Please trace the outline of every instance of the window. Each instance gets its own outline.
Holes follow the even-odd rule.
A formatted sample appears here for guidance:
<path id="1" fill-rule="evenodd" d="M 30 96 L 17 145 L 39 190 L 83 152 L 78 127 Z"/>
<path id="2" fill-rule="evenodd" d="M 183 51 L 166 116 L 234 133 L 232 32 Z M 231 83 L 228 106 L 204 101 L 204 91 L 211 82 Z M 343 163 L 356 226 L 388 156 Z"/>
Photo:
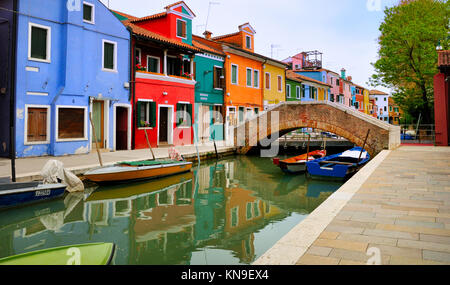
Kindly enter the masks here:
<path id="1" fill-rule="evenodd" d="M 214 75 L 213 81 L 213 85 L 215 89 L 223 89 L 225 85 L 223 72 L 223 68 L 218 66 L 214 66 L 213 77 Z"/>
<path id="2" fill-rule="evenodd" d="M 354 105 L 356 109 L 359 109 L 359 102 L 357 101 L 353 103 L 355 104 Z"/>
<path id="3" fill-rule="evenodd" d="M 28 59 L 31 60 L 45 62 L 50 62 L 51 54 L 51 27 L 44 26 L 32 23 L 29 23 L 29 44 Z"/>
<path id="4" fill-rule="evenodd" d="M 238 83 L 238 66 L 233 64 L 231 66 L 231 83 L 237 85 Z"/>
<path id="5" fill-rule="evenodd" d="M 48 133 L 49 129 L 49 107 L 44 106 L 42 107 L 32 106 L 34 107 L 27 107 L 26 127 L 26 131 L 25 144 L 34 143 L 49 143 L 49 137 Z"/>
<path id="6" fill-rule="evenodd" d="M 86 107 L 57 107 L 57 140 L 83 140 L 87 139 L 86 125 L 87 121 Z"/>
<path id="7" fill-rule="evenodd" d="M 310 89 L 310 97 L 311 99 L 315 99 L 316 97 L 317 90 L 316 88 L 311 86 Z"/>
<path id="8" fill-rule="evenodd" d="M 256 116 L 257 115 L 259 114 L 259 108 L 254 108 L 254 112 Z"/>
<path id="9" fill-rule="evenodd" d="M 182 103 L 177 103 L 177 127 L 190 127 L 192 124 L 192 104 Z"/>
<path id="10" fill-rule="evenodd" d="M 247 35 L 246 36 L 246 47 L 247 49 L 251 49 L 251 37 Z"/>
<path id="11" fill-rule="evenodd" d="M 180 76 L 181 74 L 181 64 L 180 59 L 179 59 L 174 56 L 168 56 L 167 61 L 167 74 L 170 75 Z"/>
<path id="12" fill-rule="evenodd" d="M 247 68 L 246 81 L 246 83 L 247 87 L 252 87 L 252 70 L 251 68 Z"/>
<path id="13" fill-rule="evenodd" d="M 147 56 L 147 71 L 150 72 L 157 73 L 161 73 L 160 70 L 160 58 L 158 57 L 151 56 Z"/>
<path id="14" fill-rule="evenodd" d="M 185 39 L 187 37 L 186 30 L 186 21 L 179 19 L 177 19 L 177 36 Z"/>
<path id="15" fill-rule="evenodd" d="M 378 97 L 376 97 L 376 101 L 378 101 Z"/>
<path id="16" fill-rule="evenodd" d="M 260 215 L 260 202 L 259 200 L 253 203 L 253 209 L 254 215 L 255 217 L 259 217 Z"/>
<path id="17" fill-rule="evenodd" d="M 277 78 L 278 87 L 278 91 L 281 92 L 282 92 L 282 78 L 283 77 L 279 76 Z"/>
<path id="18" fill-rule="evenodd" d="M 392 112 L 392 106 L 389 106 L 389 111 Z"/>
<path id="19" fill-rule="evenodd" d="M 254 79 L 253 77 L 254 82 L 254 86 L 255 88 L 259 88 L 259 72 L 258 70 L 254 70 Z"/>
<path id="20" fill-rule="evenodd" d="M 116 49 L 117 43 L 104 40 L 103 41 L 103 70 L 106 71 L 116 71 L 116 67 L 117 51 Z"/>
<path id="21" fill-rule="evenodd" d="M 291 98 L 291 87 L 288 83 L 286 86 L 286 96 L 287 98 Z"/>
<path id="22" fill-rule="evenodd" d="M 244 107 L 239 107 L 238 113 L 239 117 L 238 120 L 239 118 L 239 122 L 243 122 L 244 120 L 244 109 L 245 111 Z"/>
<path id="23" fill-rule="evenodd" d="M 340 84 L 340 82 L 338 78 L 336 80 L 336 86 L 339 86 Z"/>
<path id="24" fill-rule="evenodd" d="M 231 209 L 231 227 L 235 227 L 238 226 L 239 214 L 239 208 L 237 207 L 235 207 Z"/>
<path id="25" fill-rule="evenodd" d="M 301 90 L 300 86 L 296 86 L 296 97 L 297 99 L 301 99 Z"/>
<path id="26" fill-rule="evenodd" d="M 265 88 L 269 90 L 271 89 L 270 82 L 271 84 L 271 77 L 270 73 L 267 73 L 266 71 L 265 76 Z"/>
<path id="27" fill-rule="evenodd" d="M 305 98 L 306 94 L 306 89 L 305 85 L 302 84 L 301 87 L 301 94 L 302 92 L 301 97 L 304 98 Z"/>
<path id="28" fill-rule="evenodd" d="M 214 105 L 213 108 L 213 124 L 223 124 L 222 109 L 222 105 Z"/>
<path id="29" fill-rule="evenodd" d="M 137 126 L 138 128 L 142 128 L 155 127 L 156 125 L 156 103 L 154 102 L 138 101 L 136 111 L 137 109 Z"/>
<path id="30" fill-rule="evenodd" d="M 252 218 L 253 216 L 252 209 L 253 203 L 249 202 L 247 202 L 246 205 L 246 219 L 248 220 Z"/>
<path id="31" fill-rule="evenodd" d="M 388 98 L 384 97 L 384 101 L 387 101 L 387 99 Z"/>
<path id="32" fill-rule="evenodd" d="M 398 107 L 394 107 L 394 112 L 399 113 L 399 108 Z"/>
<path id="33" fill-rule="evenodd" d="M 335 100 L 334 94 L 330 94 L 330 101 L 332 102 L 336 101 Z"/>
<path id="34" fill-rule="evenodd" d="M 136 48 L 135 52 L 136 60 L 136 64 L 141 64 L 142 60 L 142 53 L 140 48 Z"/>
<path id="35" fill-rule="evenodd" d="M 85 2 L 83 2 L 83 21 L 90 24 L 94 24 L 95 11 L 95 7 L 93 4 Z"/>

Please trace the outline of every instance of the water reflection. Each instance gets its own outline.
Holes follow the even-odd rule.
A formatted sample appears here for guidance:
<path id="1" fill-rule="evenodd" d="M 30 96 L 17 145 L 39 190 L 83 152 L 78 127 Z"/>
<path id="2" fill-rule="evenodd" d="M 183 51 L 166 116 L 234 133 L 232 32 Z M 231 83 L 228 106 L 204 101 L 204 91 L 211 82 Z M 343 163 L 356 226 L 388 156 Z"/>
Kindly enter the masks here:
<path id="1" fill-rule="evenodd" d="M 340 187 L 341 183 L 312 181 L 301 175 L 286 176 L 267 159 L 241 156 L 201 166 L 192 172 L 151 181 L 97 188 L 90 195 L 70 194 L 63 199 L 38 204 L 28 207 L 0 212 L 0 257 L 52 247 L 91 242 L 114 242 L 117 246 L 114 264 L 250 264 L 319 205 L 334 191 Z"/>

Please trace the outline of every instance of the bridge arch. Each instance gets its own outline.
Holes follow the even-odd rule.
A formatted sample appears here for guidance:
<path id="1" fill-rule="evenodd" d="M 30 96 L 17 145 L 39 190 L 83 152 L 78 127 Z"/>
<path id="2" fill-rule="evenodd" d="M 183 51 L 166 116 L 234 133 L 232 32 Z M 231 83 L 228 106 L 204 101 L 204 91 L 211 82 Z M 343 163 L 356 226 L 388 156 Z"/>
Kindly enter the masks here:
<path id="1" fill-rule="evenodd" d="M 273 107 L 256 117 L 237 126 L 234 130 L 234 142 L 238 149 L 238 153 L 245 154 L 251 149 L 259 145 L 268 138 L 272 142 L 283 135 L 300 128 L 314 128 L 333 133 L 346 139 L 361 147 L 370 128 L 370 134 L 365 148 L 373 157 L 384 149 L 396 149 L 400 144 L 400 127 L 389 124 L 371 116 L 342 105 L 326 101 L 319 101 L 317 102 L 283 102 Z"/>

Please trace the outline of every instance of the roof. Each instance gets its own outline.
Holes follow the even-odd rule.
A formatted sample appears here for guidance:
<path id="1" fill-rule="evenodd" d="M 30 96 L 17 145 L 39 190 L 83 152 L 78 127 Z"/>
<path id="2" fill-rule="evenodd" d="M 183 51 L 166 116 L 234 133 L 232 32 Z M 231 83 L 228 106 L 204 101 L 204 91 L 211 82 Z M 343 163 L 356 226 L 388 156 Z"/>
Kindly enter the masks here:
<path id="1" fill-rule="evenodd" d="M 326 72 L 335 74 L 339 76 L 340 75 L 336 72 L 323 68 L 318 68 L 320 69 L 310 70 L 312 69 L 304 70 L 306 69 L 298 70 L 300 72 L 317 72 L 326 71 Z"/>
<path id="2" fill-rule="evenodd" d="M 130 20 L 135 20 L 140 18 L 124 13 L 116 10 L 110 10 L 113 12 Z"/>
<path id="3" fill-rule="evenodd" d="M 137 18 L 133 20 L 130 21 L 133 22 L 137 22 L 151 20 L 161 18 L 166 16 L 167 14 L 167 12 L 162 12 L 157 14 L 146 16 L 141 18 Z"/>
<path id="4" fill-rule="evenodd" d="M 234 33 L 228 34 L 220 36 L 214 37 L 213 36 L 212 40 L 218 40 L 229 37 L 239 35 L 240 33 L 241 32 L 236 32 Z"/>
<path id="5" fill-rule="evenodd" d="M 129 21 L 123 21 L 124 25 L 131 28 L 133 33 L 137 35 L 145 37 L 149 39 L 157 41 L 175 46 L 181 48 L 187 49 L 196 52 L 202 52 L 199 48 L 183 43 L 173 39 L 168 38 L 153 32 L 147 30 L 134 24 Z"/>
<path id="6" fill-rule="evenodd" d="M 445 50 L 443 51 L 438 51 L 438 66 L 441 67 L 446 67 L 450 66 L 450 50 Z"/>
<path id="7" fill-rule="evenodd" d="M 242 52 L 258 57 L 262 59 L 269 60 L 284 66 L 287 67 L 288 65 L 287 63 L 277 60 L 267 57 L 263 55 L 246 50 L 239 47 L 235 45 L 228 43 L 221 43 L 227 46 Z"/>
<path id="8" fill-rule="evenodd" d="M 171 4 L 163 8 L 167 10 L 168 10 L 173 7 L 181 4 L 195 17 L 196 16 L 193 12 L 184 1 L 178 1 L 178 2 Z"/>
<path id="9" fill-rule="evenodd" d="M 371 95 L 386 95 L 384 96 L 390 95 L 386 93 L 375 89 L 374 90 L 370 90 L 369 93 Z"/>
<path id="10" fill-rule="evenodd" d="M 299 82 L 303 82 L 305 81 L 314 83 L 326 86 L 331 87 L 331 85 L 322 82 L 305 76 L 300 75 L 295 72 L 291 70 L 288 70 L 286 73 L 286 77 L 291 80 L 293 80 Z"/>
<path id="11" fill-rule="evenodd" d="M 204 39 L 198 36 L 194 35 L 192 40 L 193 46 L 198 48 L 206 52 L 214 53 L 223 56 L 225 56 L 225 53 L 223 51 L 216 48 L 215 48 L 213 44 L 209 43 L 207 39 Z"/>

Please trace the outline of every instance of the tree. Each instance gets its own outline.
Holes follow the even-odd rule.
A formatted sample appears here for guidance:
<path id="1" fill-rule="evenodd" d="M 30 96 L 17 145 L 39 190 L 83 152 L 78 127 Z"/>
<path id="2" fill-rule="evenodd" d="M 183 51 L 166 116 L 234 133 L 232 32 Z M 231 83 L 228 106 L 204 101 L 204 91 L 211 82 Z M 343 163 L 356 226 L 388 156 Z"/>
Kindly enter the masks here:
<path id="1" fill-rule="evenodd" d="M 432 123 L 433 115 L 433 100 L 434 96 L 433 85 L 433 78 L 437 71 L 437 58 L 436 47 L 440 41 L 444 49 L 448 49 L 450 43 L 446 40 L 449 34 L 450 8 L 450 2 L 446 0 L 403 0 L 396 6 L 384 9 L 385 17 L 379 29 L 381 34 L 378 40 L 380 46 L 379 51 L 379 59 L 373 64 L 375 71 L 369 81 L 372 86 L 383 86 L 394 90 L 393 99 L 406 112 L 416 118 L 422 113 L 423 123 Z"/>

